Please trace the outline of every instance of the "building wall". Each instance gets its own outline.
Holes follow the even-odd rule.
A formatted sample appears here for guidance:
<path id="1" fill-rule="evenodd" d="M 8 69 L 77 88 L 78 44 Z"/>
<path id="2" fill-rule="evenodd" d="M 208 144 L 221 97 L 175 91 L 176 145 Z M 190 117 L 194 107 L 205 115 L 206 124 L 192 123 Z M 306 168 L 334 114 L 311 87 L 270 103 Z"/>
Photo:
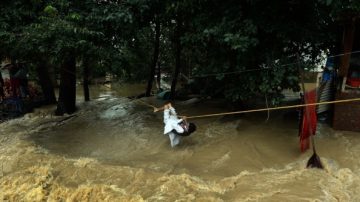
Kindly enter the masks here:
<path id="1" fill-rule="evenodd" d="M 348 102 L 335 104 L 334 108 L 334 112 L 333 127 L 336 130 L 355 131 L 360 132 L 360 101 L 356 101 L 352 102 Z M 356 91 L 343 92 L 339 92 L 336 96 L 336 100 L 359 98 L 360 96 L 360 90 L 354 90 Z"/>

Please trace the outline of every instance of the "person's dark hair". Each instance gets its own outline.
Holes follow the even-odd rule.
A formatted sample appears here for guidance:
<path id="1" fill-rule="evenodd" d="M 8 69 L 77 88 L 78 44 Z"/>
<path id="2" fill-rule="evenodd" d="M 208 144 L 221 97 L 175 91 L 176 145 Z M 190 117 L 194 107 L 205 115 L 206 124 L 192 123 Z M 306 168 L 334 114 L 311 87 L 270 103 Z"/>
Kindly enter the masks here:
<path id="1" fill-rule="evenodd" d="M 196 131 L 196 125 L 193 123 L 189 123 L 188 132 L 189 133 L 194 133 L 192 132 Z"/>

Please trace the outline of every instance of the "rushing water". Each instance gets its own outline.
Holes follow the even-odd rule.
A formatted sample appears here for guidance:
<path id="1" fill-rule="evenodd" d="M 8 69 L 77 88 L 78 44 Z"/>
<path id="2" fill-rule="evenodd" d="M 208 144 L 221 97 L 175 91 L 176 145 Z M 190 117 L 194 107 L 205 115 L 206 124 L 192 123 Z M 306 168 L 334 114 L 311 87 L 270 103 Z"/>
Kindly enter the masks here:
<path id="1" fill-rule="evenodd" d="M 190 120 L 198 126 L 198 130 L 190 136 L 182 139 L 181 145 L 171 149 L 168 137 L 163 134 L 162 113 L 153 113 L 151 108 L 139 102 L 122 97 L 130 92 L 116 91 L 93 89 L 94 98 L 89 104 L 78 100 L 79 111 L 71 116 L 57 117 L 47 114 L 55 108 L 52 106 L 40 108 L 22 118 L 9 121 L 0 125 L 1 197 L 10 201 L 193 201 L 360 201 L 360 164 L 358 157 L 360 150 L 360 134 L 333 130 L 326 125 L 319 124 L 316 139 L 317 150 L 325 169 L 306 169 L 305 165 L 313 152 L 299 153 L 298 128 L 296 116 L 290 116 L 286 111 L 270 113 L 269 121 L 266 113 L 249 114 L 233 117 L 216 117 Z M 204 101 L 199 103 L 185 105 L 181 102 L 174 103 L 179 115 L 195 115 L 222 112 L 227 110 L 220 102 Z M 142 99 L 148 103 L 158 106 L 164 103 L 154 98 Z"/>

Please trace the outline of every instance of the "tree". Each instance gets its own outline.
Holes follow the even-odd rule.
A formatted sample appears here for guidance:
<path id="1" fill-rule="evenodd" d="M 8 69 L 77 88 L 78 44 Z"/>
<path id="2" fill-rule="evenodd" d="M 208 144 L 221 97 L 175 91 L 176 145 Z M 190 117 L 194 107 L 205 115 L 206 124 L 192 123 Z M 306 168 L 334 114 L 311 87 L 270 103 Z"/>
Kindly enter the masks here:
<path id="1" fill-rule="evenodd" d="M 83 64 L 84 90 L 86 95 L 88 73 L 101 74 L 109 71 L 120 79 L 136 81 L 148 81 L 146 95 L 151 93 L 156 65 L 161 66 L 164 73 L 173 72 L 172 85 L 172 97 L 175 97 L 178 83 L 178 75 L 185 72 L 191 73 L 194 82 L 189 87 L 198 93 L 225 98 L 235 101 L 251 99 L 256 96 L 268 96 L 275 103 L 280 100 L 282 89 L 289 88 L 299 90 L 297 68 L 292 65 L 296 60 L 296 54 L 300 53 L 309 63 L 314 64 L 319 60 L 319 53 L 325 50 L 335 53 L 341 49 L 338 44 L 342 28 L 341 19 L 350 13 L 357 14 L 360 9 L 358 1 L 322 0 L 311 1 L 307 0 L 279 1 L 251 0 L 241 1 L 229 0 L 221 2 L 206 0 L 156 1 L 141 0 L 137 1 L 67 0 L 41 1 L 5 0 L 0 2 L 0 55 L 37 64 L 37 71 L 41 86 L 48 102 L 54 102 L 54 95 L 48 73 L 50 67 L 61 67 L 62 75 L 69 71 L 76 75 L 76 64 Z M 60 92 L 62 99 L 69 100 L 73 103 L 59 105 L 57 111 L 62 113 L 74 111 L 75 101 L 74 94 Z M 74 78 L 70 81 L 63 75 L 61 86 L 67 85 L 74 93 L 75 85 Z"/>
<path id="2" fill-rule="evenodd" d="M 90 67 L 89 58 L 84 58 L 83 61 L 83 85 L 84 97 L 84 101 L 90 101 L 89 84 L 89 75 Z"/>
<path id="3" fill-rule="evenodd" d="M 185 27 L 184 35 L 181 40 L 185 56 L 189 54 L 192 59 L 192 71 L 195 75 L 213 75 L 205 77 L 195 78 L 195 86 L 202 86 L 199 92 L 214 96 L 224 96 L 234 101 L 250 99 L 256 96 L 267 94 L 274 102 L 279 101 L 282 89 L 289 88 L 299 91 L 298 73 L 295 66 L 290 64 L 296 62 L 296 53 L 301 53 L 304 58 L 308 58 L 308 62 L 314 64 L 318 61 L 318 57 L 321 52 L 330 48 L 334 45 L 336 23 L 331 13 L 331 7 L 320 1 L 240 1 L 224 1 L 226 2 L 206 1 L 189 1 L 186 16 L 192 19 Z"/>
<path id="4" fill-rule="evenodd" d="M 59 97 L 56 111 L 55 112 L 56 115 L 62 115 L 65 113 L 71 114 L 76 111 L 76 105 L 75 107 L 76 99 L 76 60 L 74 56 L 69 55 L 68 58 L 66 58 L 61 67 L 61 80 L 60 84 Z"/>
<path id="5" fill-rule="evenodd" d="M 158 62 L 159 53 L 160 41 L 160 24 L 159 17 L 157 16 L 155 16 L 155 33 L 154 48 L 153 59 L 150 68 L 150 72 L 147 87 L 146 91 L 145 96 L 149 96 L 151 95 L 152 85 L 154 80 L 156 65 Z"/>
<path id="6" fill-rule="evenodd" d="M 52 104 L 56 102 L 53 86 L 47 69 L 50 64 L 48 60 L 49 54 L 49 47 L 42 42 L 50 40 L 52 39 L 46 34 L 48 30 L 42 29 L 43 27 L 33 24 L 37 19 L 45 6 L 44 2 L 38 1 L 25 2 L 19 1 L 1 1 L 1 24 L 2 30 L 0 33 L 0 52 L 6 57 L 11 58 L 14 62 L 17 60 L 25 61 L 28 63 L 32 63 L 36 66 L 35 70 L 38 76 L 39 82 L 43 92 L 46 104 Z"/>

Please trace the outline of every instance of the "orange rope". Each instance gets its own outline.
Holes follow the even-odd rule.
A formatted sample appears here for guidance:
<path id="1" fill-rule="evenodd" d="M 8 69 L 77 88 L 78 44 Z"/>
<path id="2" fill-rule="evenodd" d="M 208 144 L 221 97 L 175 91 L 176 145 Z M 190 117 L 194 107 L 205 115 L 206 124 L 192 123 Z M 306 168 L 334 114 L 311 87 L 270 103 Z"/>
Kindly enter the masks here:
<path id="1" fill-rule="evenodd" d="M 257 112 L 275 110 L 286 109 L 303 107 L 308 106 L 313 106 L 329 104 L 343 103 L 347 102 L 360 101 L 360 98 L 355 98 L 353 99 L 347 99 L 332 101 L 321 102 L 315 103 L 303 104 L 284 106 L 268 108 L 257 109 L 240 111 L 229 112 L 221 113 L 208 114 L 204 115 L 191 116 L 187 116 L 187 119 L 200 118 L 216 116 L 230 115 L 235 114 L 239 114 Z"/>

